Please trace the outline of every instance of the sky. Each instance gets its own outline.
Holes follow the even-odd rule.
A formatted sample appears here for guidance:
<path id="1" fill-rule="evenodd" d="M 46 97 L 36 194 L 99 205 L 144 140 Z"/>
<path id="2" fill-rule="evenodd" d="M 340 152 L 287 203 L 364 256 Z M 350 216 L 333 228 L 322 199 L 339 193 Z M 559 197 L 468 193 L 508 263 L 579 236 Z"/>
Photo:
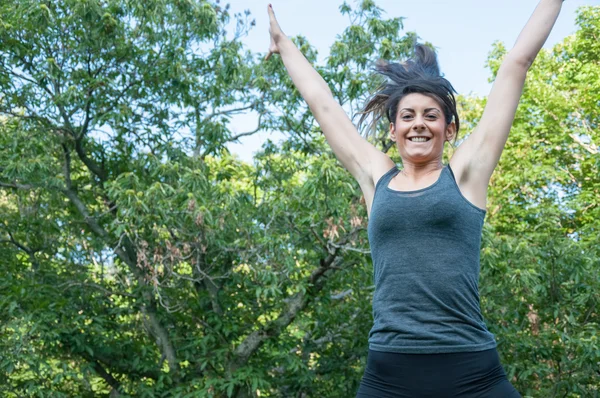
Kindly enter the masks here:
<path id="1" fill-rule="evenodd" d="M 485 62 L 494 42 L 501 41 L 510 49 L 537 4 L 538 0 L 386 0 L 374 0 L 385 11 L 384 18 L 404 17 L 404 30 L 398 34 L 415 31 L 423 41 L 431 42 L 438 49 L 438 58 L 442 72 L 460 94 L 487 95 L 491 87 Z M 257 24 L 242 41 L 253 52 L 265 53 L 269 43 L 267 7 L 270 1 L 283 31 L 289 36 L 303 35 L 318 49 L 320 62 L 327 57 L 329 47 L 349 23 L 348 18 L 339 13 L 340 0 L 229 0 L 232 13 L 249 10 Z M 600 6 L 600 0 L 566 0 L 558 20 L 545 46 L 549 48 L 576 31 L 576 8 L 587 5 Z M 242 139 L 240 143 L 228 145 L 229 149 L 245 161 L 251 161 L 253 153 L 258 150 L 267 138 L 276 140 L 281 136 L 272 132 L 264 132 Z M 250 114 L 237 116 L 232 122 L 232 130 L 236 133 L 253 130 L 256 125 L 256 117 Z M 356 4 L 354 0 L 347 0 L 352 7 Z"/>

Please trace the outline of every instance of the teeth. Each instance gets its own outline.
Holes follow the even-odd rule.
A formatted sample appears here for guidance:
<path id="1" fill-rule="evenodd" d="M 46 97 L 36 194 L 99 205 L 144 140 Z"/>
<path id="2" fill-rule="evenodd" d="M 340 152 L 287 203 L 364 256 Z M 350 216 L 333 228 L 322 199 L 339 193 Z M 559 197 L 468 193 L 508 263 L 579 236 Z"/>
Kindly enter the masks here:
<path id="1" fill-rule="evenodd" d="M 425 142 L 428 140 L 424 137 L 414 137 L 410 139 L 412 142 Z"/>

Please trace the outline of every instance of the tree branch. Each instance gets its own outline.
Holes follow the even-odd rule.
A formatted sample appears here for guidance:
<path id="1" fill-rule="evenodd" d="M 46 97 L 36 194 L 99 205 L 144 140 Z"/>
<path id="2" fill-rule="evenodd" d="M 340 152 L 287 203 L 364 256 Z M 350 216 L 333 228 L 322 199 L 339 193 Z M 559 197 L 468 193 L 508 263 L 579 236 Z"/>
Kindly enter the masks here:
<path id="1" fill-rule="evenodd" d="M 314 228 L 315 226 L 316 225 L 312 224 L 311 223 L 310 230 L 315 237 L 320 243 L 323 249 L 325 249 L 327 252 L 327 244 L 317 232 Z M 292 226 L 299 232 L 301 231 L 292 223 Z"/>
<path id="2" fill-rule="evenodd" d="M 348 289 L 340 293 L 333 295 L 330 296 L 331 300 L 340 300 L 353 293 L 353 289 Z"/>
<path id="3" fill-rule="evenodd" d="M 75 140 L 75 150 L 79 157 L 82 161 L 92 173 L 96 175 L 102 182 L 106 181 L 108 177 L 106 172 L 93 160 L 87 156 L 84 150 L 82 140 L 83 142 L 83 136 L 82 136 Z"/>
<path id="4" fill-rule="evenodd" d="M 313 271 L 307 281 L 309 288 L 304 292 L 300 292 L 291 297 L 287 302 L 287 306 L 275 320 L 248 335 L 234 351 L 235 358 L 228 369 L 233 372 L 241 366 L 245 364 L 253 353 L 269 338 L 279 335 L 287 326 L 291 324 L 296 317 L 307 305 L 313 295 L 322 289 L 323 284 L 318 282 L 333 265 L 338 253 L 337 249 L 332 253 L 320 260 L 320 267 Z"/>
<path id="5" fill-rule="evenodd" d="M 41 88 L 45 91 L 52 96 L 52 94 L 50 90 L 49 91 L 47 87 L 41 85 L 38 81 L 31 77 L 28 77 L 17 73 L 10 69 L 5 69 L 7 72 L 15 77 L 36 85 Z"/>
<path id="6" fill-rule="evenodd" d="M 98 361 L 93 361 L 92 364 L 94 369 L 96 373 L 102 377 L 112 388 L 112 390 L 110 394 L 110 398 L 117 397 L 121 396 L 118 391 L 121 387 L 120 383 L 109 373 L 106 371 Z"/>
<path id="7" fill-rule="evenodd" d="M 30 190 L 36 189 L 37 187 L 33 185 L 29 184 L 8 183 L 1 182 L 0 183 L 0 187 L 13 188 L 13 189 Z"/>
<path id="8" fill-rule="evenodd" d="M 10 240 L 4 240 L 0 241 L 0 243 L 11 243 L 18 248 L 23 251 L 28 255 L 31 262 L 34 270 L 39 270 L 39 263 L 36 258 L 35 254 L 42 249 L 31 249 L 20 243 L 16 240 L 10 230 L 6 229 L 6 231 L 9 236 Z"/>
<path id="9" fill-rule="evenodd" d="M 76 139 L 80 139 L 87 131 L 89 127 L 89 124 L 91 120 L 90 112 L 92 96 L 91 95 L 93 90 L 91 88 L 88 93 L 88 97 L 86 101 L 85 108 L 84 113 L 85 111 L 85 116 L 84 121 L 76 138 Z"/>
<path id="10" fill-rule="evenodd" d="M 216 112 L 215 112 L 203 118 L 201 122 L 201 124 L 207 123 L 211 119 L 218 116 L 223 115 L 228 115 L 241 112 L 247 110 L 249 110 L 255 107 L 257 103 L 255 102 L 245 107 L 224 110 Z"/>
<path id="11" fill-rule="evenodd" d="M 65 142 L 64 144 L 63 142 L 62 146 L 65 158 L 65 163 L 63 169 L 63 173 L 64 171 L 66 185 L 68 189 L 72 189 L 71 172 L 71 160 L 70 151 Z"/>
<path id="12" fill-rule="evenodd" d="M 337 249 L 341 249 L 344 250 L 357 252 L 363 254 L 370 254 L 372 250 L 368 249 L 365 249 L 357 248 L 347 245 L 347 243 L 336 243 L 332 241 L 328 241 L 328 245 Z"/>
<path id="13" fill-rule="evenodd" d="M 232 372 L 247 362 L 250 356 L 262 345 L 265 340 L 278 335 L 284 330 L 307 305 L 314 294 L 321 290 L 324 285 L 321 281 L 328 270 L 341 269 L 335 265 L 339 262 L 338 256 L 340 249 L 335 246 L 333 249 L 329 248 L 329 254 L 320 260 L 320 266 L 312 272 L 307 282 L 308 288 L 303 292 L 297 293 L 288 300 L 286 309 L 281 312 L 278 318 L 247 336 L 234 351 L 235 358 L 230 367 L 230 372 Z M 363 227 L 356 227 L 345 236 L 336 246 L 344 246 Z"/>
<path id="14" fill-rule="evenodd" d="M 158 320 L 155 313 L 156 304 L 149 289 L 142 289 L 142 295 L 145 303 L 141 307 L 143 313 L 147 319 L 148 329 L 155 338 L 164 355 L 169 361 L 169 368 L 174 376 L 178 373 L 175 350 L 168 337 L 168 333 Z M 77 195 L 73 189 L 64 189 L 63 187 L 62 191 L 71 201 L 92 231 L 104 239 L 110 239 L 110 235 L 97 222 L 94 217 L 90 216 L 85 205 Z M 140 286 L 148 285 L 141 271 L 137 266 L 136 252 L 133 245 L 129 239 L 125 236 L 124 243 L 125 250 L 118 246 L 114 249 L 115 254 L 125 263 L 136 277 Z"/>
<path id="15" fill-rule="evenodd" d="M 238 134 L 234 136 L 227 140 L 227 142 L 237 141 L 238 139 L 243 137 L 246 136 L 252 135 L 256 133 L 261 130 L 261 121 L 264 114 L 265 113 L 261 113 L 259 116 L 258 124 L 256 128 L 255 129 L 251 131 Z"/>
<path id="16" fill-rule="evenodd" d="M 178 371 L 178 366 L 175 351 L 170 341 L 167 331 L 160 323 L 156 316 L 155 311 L 151 310 L 148 306 L 142 306 L 142 311 L 146 317 L 145 322 L 150 331 L 154 336 L 158 345 L 161 349 L 164 356 L 167 359 L 170 372 L 174 375 L 177 375 Z"/>
<path id="17" fill-rule="evenodd" d="M 83 140 L 86 132 L 83 125 L 77 134 L 64 107 L 59 103 L 57 103 L 57 107 L 68 132 L 73 138 L 75 142 L 75 150 L 81 160 L 91 172 L 99 178 L 103 182 L 107 180 L 107 172 L 92 159 L 87 156 L 83 147 Z M 86 118 L 84 125 L 89 122 L 89 107 L 90 103 L 89 100 L 86 104 Z M 58 94 L 61 90 L 56 83 L 55 86 L 55 90 Z"/>
<path id="18" fill-rule="evenodd" d="M 593 142 L 589 144 L 584 143 L 578 136 L 574 134 L 570 134 L 569 136 L 578 144 L 593 155 L 598 154 L 598 148 Z M 591 128 L 587 125 L 585 121 L 583 121 L 584 124 L 587 128 L 591 130 Z"/>
<path id="19" fill-rule="evenodd" d="M 96 115 L 97 118 L 99 119 L 113 110 L 119 103 L 119 102 L 126 92 L 135 85 L 141 82 L 140 80 L 135 80 L 131 82 L 128 85 L 122 89 L 116 97 L 116 98 L 112 100 L 113 106 L 112 106 L 108 108 L 103 112 Z"/>

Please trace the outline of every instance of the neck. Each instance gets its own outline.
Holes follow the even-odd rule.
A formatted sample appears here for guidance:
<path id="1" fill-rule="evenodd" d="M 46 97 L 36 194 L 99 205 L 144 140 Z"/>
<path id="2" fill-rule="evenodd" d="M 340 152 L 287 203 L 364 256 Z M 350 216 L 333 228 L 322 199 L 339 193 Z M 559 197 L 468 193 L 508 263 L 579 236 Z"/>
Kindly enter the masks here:
<path id="1" fill-rule="evenodd" d="M 407 177 L 413 180 L 418 180 L 423 177 L 432 173 L 438 171 L 443 168 L 443 164 L 441 159 L 437 159 L 426 163 L 419 164 L 413 163 L 409 161 L 403 161 L 403 165 L 402 174 Z"/>

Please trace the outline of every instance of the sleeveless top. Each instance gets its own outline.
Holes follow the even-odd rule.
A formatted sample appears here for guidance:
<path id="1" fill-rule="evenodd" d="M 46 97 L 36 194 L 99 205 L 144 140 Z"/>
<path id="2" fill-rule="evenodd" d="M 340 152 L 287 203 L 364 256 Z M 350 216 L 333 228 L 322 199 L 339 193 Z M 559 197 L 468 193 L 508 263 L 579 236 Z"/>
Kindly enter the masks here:
<path id="1" fill-rule="evenodd" d="M 413 191 L 397 191 L 388 187 L 389 182 L 400 171 L 395 167 L 382 176 L 376 185 L 368 231 L 374 269 L 375 292 L 373 298 L 374 324 L 369 334 L 369 348 L 378 351 L 414 354 L 425 354 L 481 351 L 496 347 L 494 336 L 487 330 L 481 314 L 478 288 L 481 235 L 486 212 L 470 203 L 460 192 L 451 169 L 449 165 L 443 168 L 437 181 L 429 187 Z"/>

